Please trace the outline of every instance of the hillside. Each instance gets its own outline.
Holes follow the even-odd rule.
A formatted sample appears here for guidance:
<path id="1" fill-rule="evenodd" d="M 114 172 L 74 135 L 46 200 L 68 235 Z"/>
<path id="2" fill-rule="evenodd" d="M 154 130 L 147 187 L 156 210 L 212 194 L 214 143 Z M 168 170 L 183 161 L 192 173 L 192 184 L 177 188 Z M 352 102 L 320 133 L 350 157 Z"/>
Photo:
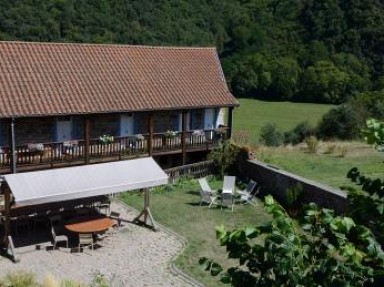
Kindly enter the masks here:
<path id="1" fill-rule="evenodd" d="M 360 0 L 351 1 L 333 0 L 316 1 L 310 0 L 199 0 L 192 1 L 180 0 L 157 1 L 153 0 L 134 0 L 130 1 L 116 0 L 2 0 L 0 12 L 0 40 L 111 43 L 158 45 L 217 46 L 228 83 L 235 96 L 264 98 L 270 100 L 291 100 L 308 102 L 337 103 L 343 102 L 357 92 L 382 89 L 384 85 L 384 59 L 383 55 L 384 33 L 384 2 L 379 0 L 364 1 Z"/>
<path id="2" fill-rule="evenodd" d="M 268 123 L 275 124 L 279 131 L 287 131 L 293 129 L 298 124 L 307 121 L 312 127 L 316 126 L 324 114 L 328 112 L 334 106 L 322 104 L 297 103 L 287 102 L 268 102 L 250 99 L 239 99 L 240 106 L 234 110 L 234 137 L 238 136 L 239 134 L 246 135 L 250 143 L 256 143 L 259 136 L 260 129 Z"/>

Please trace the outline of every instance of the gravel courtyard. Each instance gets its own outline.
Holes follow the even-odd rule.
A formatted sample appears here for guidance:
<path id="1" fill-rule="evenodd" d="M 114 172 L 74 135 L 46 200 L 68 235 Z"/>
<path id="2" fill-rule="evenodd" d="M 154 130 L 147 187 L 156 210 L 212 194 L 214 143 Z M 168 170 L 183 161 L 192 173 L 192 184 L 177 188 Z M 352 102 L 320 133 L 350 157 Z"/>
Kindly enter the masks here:
<path id="1" fill-rule="evenodd" d="M 34 273 L 40 282 L 49 274 L 59 279 L 70 279 L 86 284 L 91 283 L 96 274 L 103 274 L 112 286 L 201 286 L 202 285 L 190 278 L 174 267 L 172 263 L 173 259 L 182 252 L 185 243 L 182 238 L 160 226 L 156 232 L 144 227 L 124 222 L 118 233 L 107 240 L 104 245 L 94 250 L 86 249 L 81 253 L 73 252 L 69 249 L 64 248 L 48 251 L 45 247 L 50 246 L 50 242 L 45 242 L 40 250 L 36 250 L 36 246 L 23 247 L 18 250 L 20 262 L 14 263 L 5 258 L 0 258 L 0 276 L 4 276 L 7 272 L 25 271 Z M 132 220 L 138 212 L 118 202 L 112 202 L 111 210 L 119 212 L 124 219 Z"/>

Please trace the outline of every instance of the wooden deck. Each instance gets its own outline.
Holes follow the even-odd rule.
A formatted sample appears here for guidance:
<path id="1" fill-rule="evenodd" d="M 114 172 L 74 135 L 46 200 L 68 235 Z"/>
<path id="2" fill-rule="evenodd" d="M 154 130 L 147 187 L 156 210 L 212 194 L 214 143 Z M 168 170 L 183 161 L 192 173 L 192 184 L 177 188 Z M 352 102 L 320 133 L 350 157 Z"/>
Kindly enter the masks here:
<path id="1" fill-rule="evenodd" d="M 104 143 L 97 139 L 91 139 L 90 144 L 88 149 L 86 149 L 84 140 L 74 140 L 66 142 L 59 142 L 31 144 L 24 146 L 15 146 L 15 152 L 17 171 L 28 171 L 79 165 L 85 164 L 85 152 L 89 149 L 89 159 L 90 163 L 94 163 L 123 160 L 153 155 L 154 156 L 176 154 L 181 154 L 183 151 L 182 138 L 182 132 L 173 137 L 167 137 L 166 134 L 154 134 L 150 141 L 148 134 L 124 137 L 115 137 L 112 143 Z M 185 152 L 205 151 L 209 151 L 223 139 L 217 136 L 212 129 L 200 133 L 192 132 L 186 133 L 185 147 Z M 0 172 L 3 174 L 11 173 L 11 149 L 6 146 L 0 147 Z M 151 141 L 151 149 L 149 144 Z"/>

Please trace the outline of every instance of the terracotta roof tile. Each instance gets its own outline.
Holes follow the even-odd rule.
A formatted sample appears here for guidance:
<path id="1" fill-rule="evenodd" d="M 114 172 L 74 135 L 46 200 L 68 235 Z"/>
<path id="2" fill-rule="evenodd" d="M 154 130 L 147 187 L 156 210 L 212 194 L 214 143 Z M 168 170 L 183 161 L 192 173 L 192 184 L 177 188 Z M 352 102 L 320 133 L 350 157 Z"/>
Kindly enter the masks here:
<path id="1" fill-rule="evenodd" d="M 228 90 L 215 48 L 152 47 L 145 46 L 50 43 L 10 42 L 0 42 L 0 117 L 70 114 L 115 112 L 126 111 L 177 109 L 199 107 L 233 106 L 239 104 Z"/>

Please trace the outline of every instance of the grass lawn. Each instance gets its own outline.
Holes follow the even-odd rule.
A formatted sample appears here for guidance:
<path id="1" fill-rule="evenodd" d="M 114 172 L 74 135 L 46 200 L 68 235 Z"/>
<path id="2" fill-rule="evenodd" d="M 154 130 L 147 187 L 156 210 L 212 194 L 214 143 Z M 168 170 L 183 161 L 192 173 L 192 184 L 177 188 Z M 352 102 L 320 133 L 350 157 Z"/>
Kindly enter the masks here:
<path id="1" fill-rule="evenodd" d="M 257 140 L 261 129 L 266 123 L 275 123 L 279 131 L 286 131 L 291 129 L 301 122 L 307 121 L 314 126 L 318 123 L 324 114 L 330 110 L 334 106 L 330 105 L 283 102 L 267 102 L 251 99 L 239 99 L 240 103 L 240 107 L 234 110 L 234 129 L 233 138 L 240 144 L 249 144 L 255 151 L 255 155 L 257 159 L 285 170 L 305 177 L 337 188 L 344 185 L 351 185 L 351 183 L 346 177 L 347 172 L 353 167 L 358 167 L 365 175 L 373 177 L 381 177 L 384 173 L 384 153 L 379 153 L 371 146 L 362 142 L 338 142 L 320 143 L 320 147 L 317 153 L 313 154 L 306 152 L 304 144 L 293 147 L 292 146 L 273 148 L 264 147 L 259 145 Z"/>
<path id="2" fill-rule="evenodd" d="M 220 210 L 220 208 L 212 207 L 209 209 L 207 205 L 199 206 L 200 199 L 199 192 L 199 186 L 196 180 L 181 180 L 170 187 L 154 190 L 151 195 L 151 210 L 155 221 L 169 228 L 182 236 L 188 240 L 189 245 L 177 260 L 176 263 L 181 269 L 195 278 L 207 286 L 228 286 L 219 282 L 218 278 L 212 277 L 206 272 L 200 269 L 198 262 L 199 258 L 205 256 L 216 260 L 223 263 L 223 259 L 226 258 L 225 248 L 220 246 L 215 234 L 215 227 L 222 224 L 228 229 L 238 226 L 245 226 L 258 224 L 268 221 L 269 216 L 264 211 L 261 203 L 256 207 L 249 205 L 235 205 L 233 213 L 227 209 Z M 142 196 L 138 194 L 126 193 L 121 195 L 121 199 L 129 205 L 139 210 L 142 208 L 143 202 Z M 214 179 L 210 181 L 211 187 L 217 189 L 222 188 L 222 182 Z"/>
<path id="3" fill-rule="evenodd" d="M 287 131 L 293 128 L 298 124 L 307 120 L 313 127 L 317 124 L 324 114 L 330 110 L 334 106 L 330 105 L 302 103 L 280 102 L 266 102 L 253 99 L 238 99 L 240 103 L 240 107 L 234 109 L 233 120 L 234 134 L 243 132 L 248 133 L 249 141 L 253 143 L 257 142 L 257 141 L 261 128 L 268 123 L 275 123 L 277 127 L 280 131 Z"/>
<path id="4" fill-rule="evenodd" d="M 255 155 L 258 160 L 265 162 L 291 172 L 336 188 L 345 185 L 354 186 L 346 176 L 347 172 L 353 167 L 358 167 L 363 174 L 374 178 L 381 178 L 384 173 L 384 153 L 376 151 L 372 146 L 362 142 L 320 142 L 319 149 L 315 154 L 307 152 L 304 144 L 293 147 L 291 146 L 274 148 L 262 147 L 257 147 Z"/>

